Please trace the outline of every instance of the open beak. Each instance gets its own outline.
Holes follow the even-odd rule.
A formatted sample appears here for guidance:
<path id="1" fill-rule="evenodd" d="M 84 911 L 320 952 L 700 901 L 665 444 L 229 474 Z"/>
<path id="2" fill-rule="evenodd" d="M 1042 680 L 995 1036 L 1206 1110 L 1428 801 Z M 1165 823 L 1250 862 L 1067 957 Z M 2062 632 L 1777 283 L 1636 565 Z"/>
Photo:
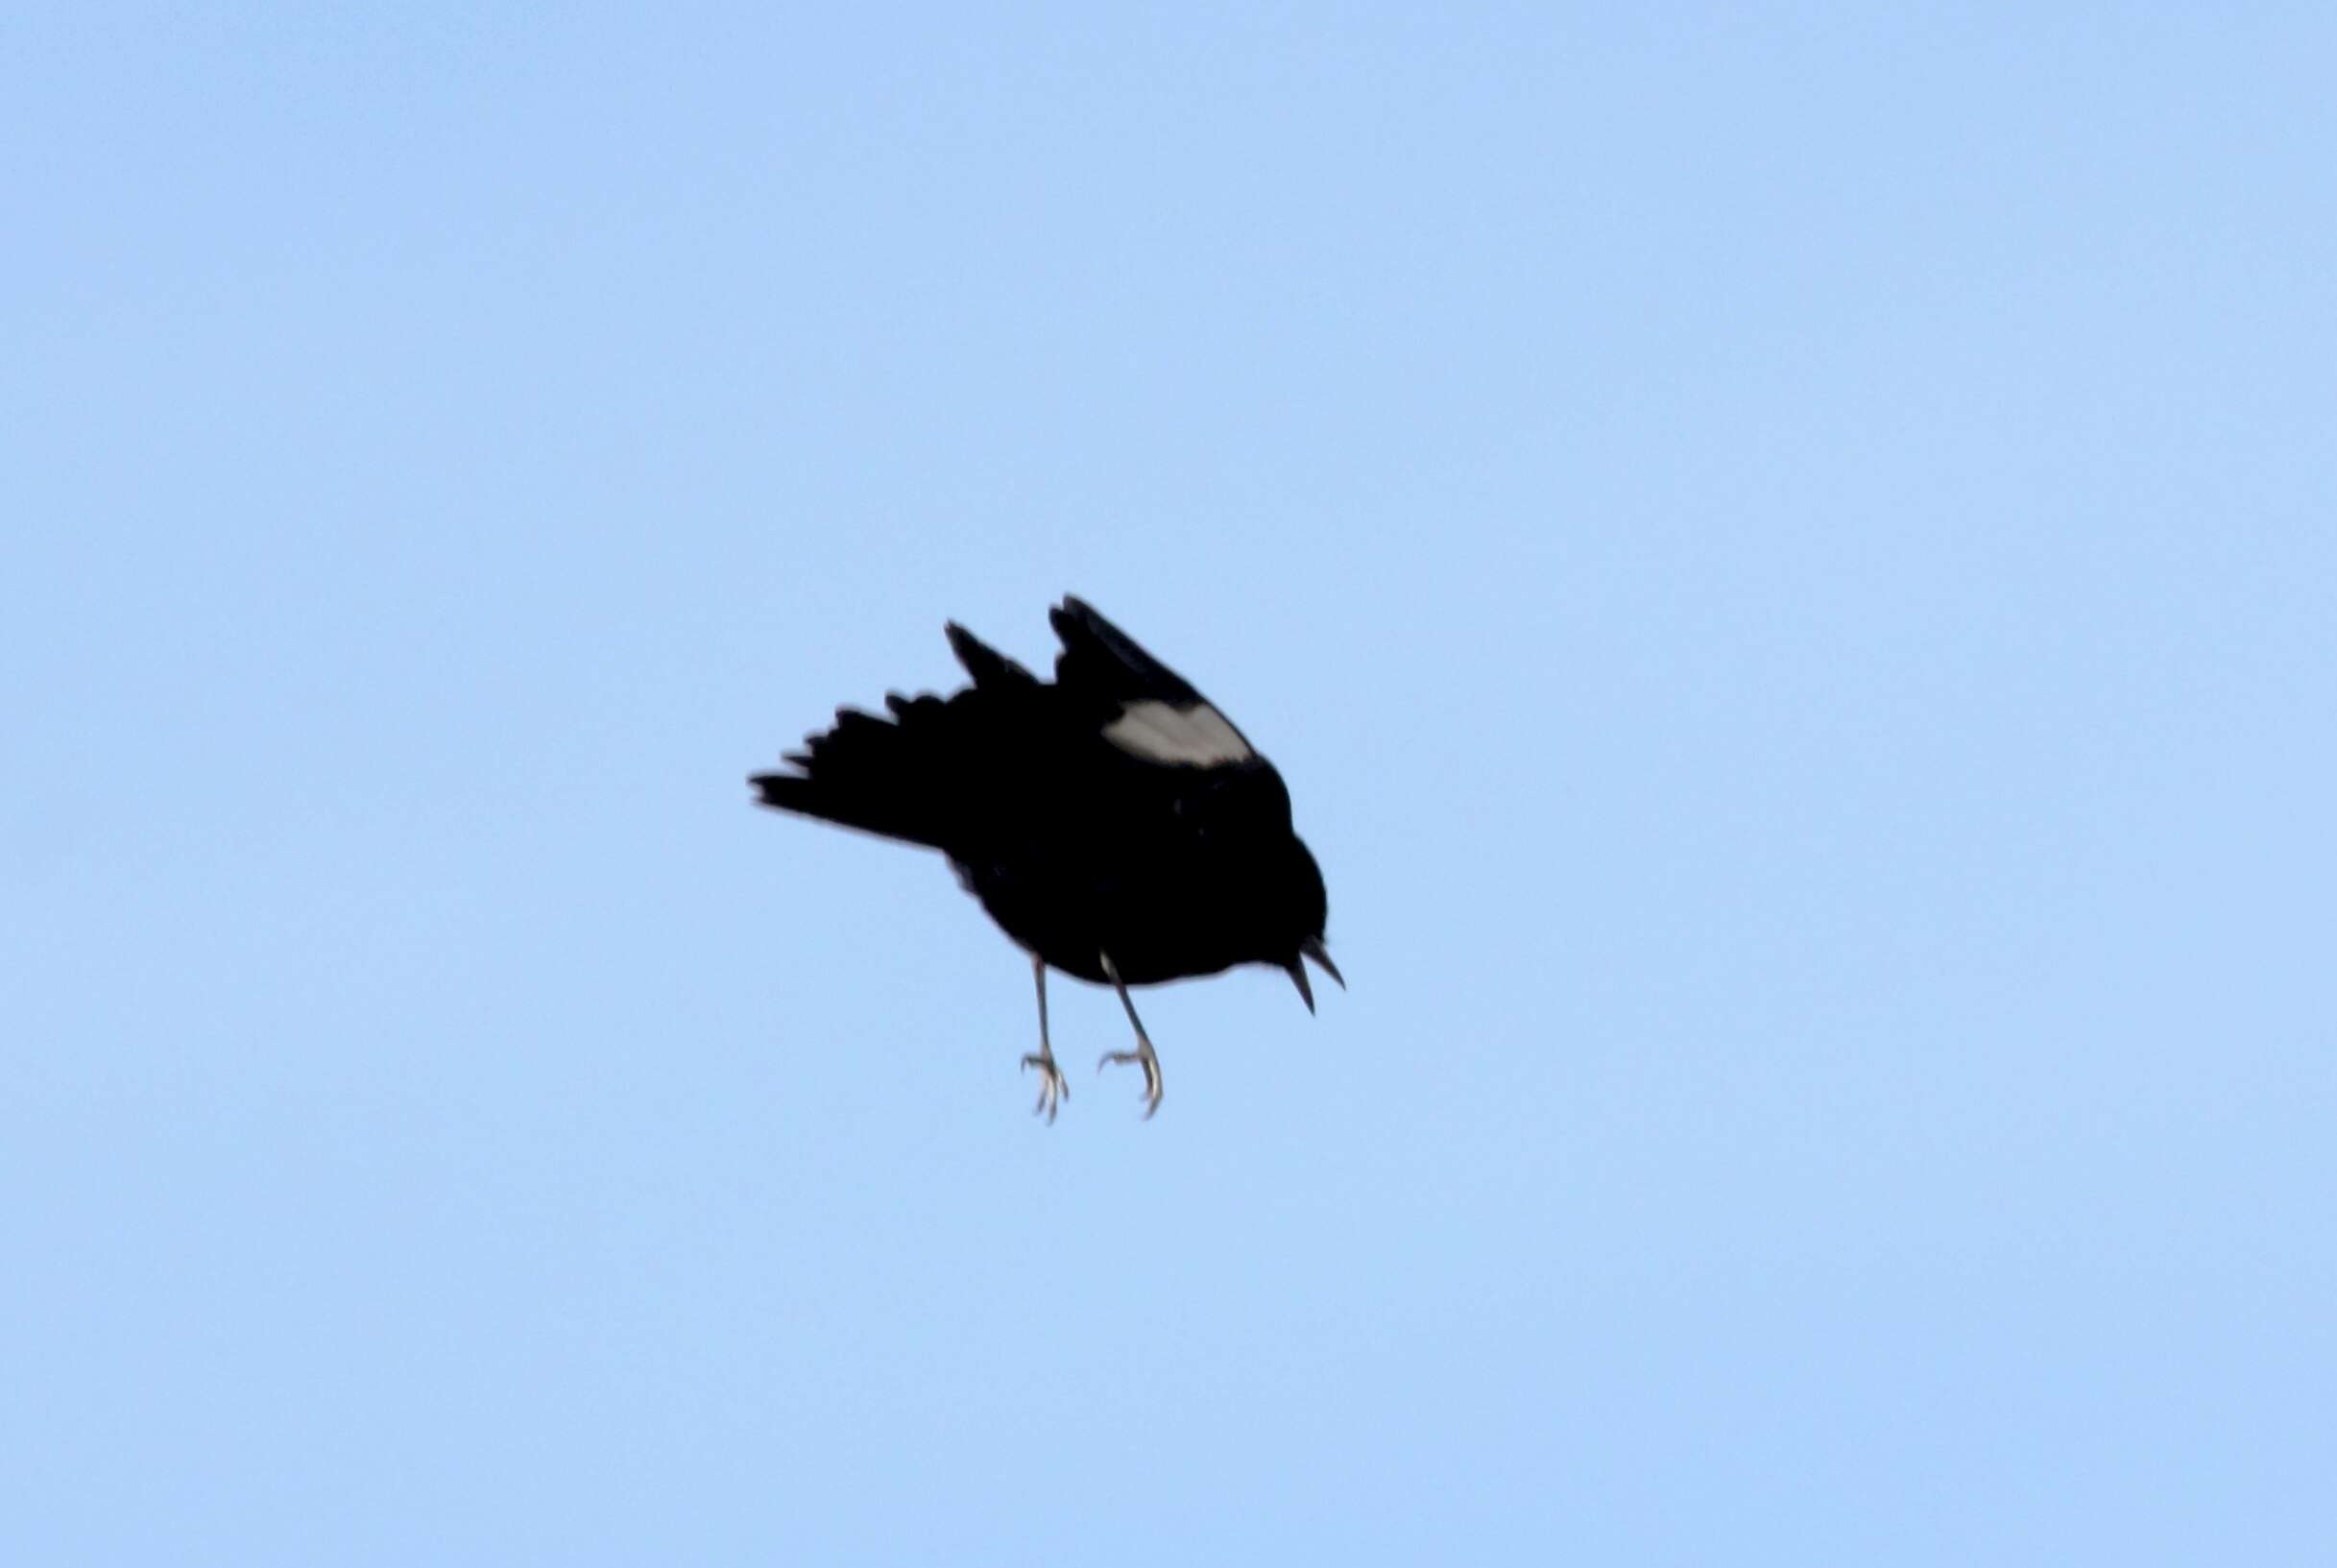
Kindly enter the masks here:
<path id="1" fill-rule="evenodd" d="M 1311 1014 L 1314 1011 L 1314 1000 L 1303 960 L 1312 960 L 1344 990 L 1343 977 L 1329 957 L 1320 937 L 1310 937 L 1301 944 L 1298 955 L 1286 966 Z"/>

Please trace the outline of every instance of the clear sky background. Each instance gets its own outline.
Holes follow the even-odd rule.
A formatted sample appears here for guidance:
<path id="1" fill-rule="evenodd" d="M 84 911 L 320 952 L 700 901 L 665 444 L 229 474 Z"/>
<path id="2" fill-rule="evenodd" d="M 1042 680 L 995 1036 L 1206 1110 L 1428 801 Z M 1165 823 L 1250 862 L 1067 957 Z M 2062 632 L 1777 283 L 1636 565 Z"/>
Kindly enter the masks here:
<path id="1" fill-rule="evenodd" d="M 12 1563 L 2328 1562 L 2337 1523 L 2337 23 L 2325 6 L 1902 8 L 1157 7 L 181 8 L 33 3 L 0 28 L 0 1559 Z M 751 809 L 743 780 L 846 702 L 953 683 L 945 617 L 1036 663 L 1064 591 L 1086 595 L 1218 701 L 1284 770 L 1331 887 L 1331 946 L 1351 980 L 1313 1020 L 1268 970 L 1144 993 L 1169 1096 L 1145 1125 L 1108 992 L 1058 980 L 1052 1018 L 1074 1095 L 1056 1127 L 1031 1120 L 1029 973 L 934 856 Z"/>

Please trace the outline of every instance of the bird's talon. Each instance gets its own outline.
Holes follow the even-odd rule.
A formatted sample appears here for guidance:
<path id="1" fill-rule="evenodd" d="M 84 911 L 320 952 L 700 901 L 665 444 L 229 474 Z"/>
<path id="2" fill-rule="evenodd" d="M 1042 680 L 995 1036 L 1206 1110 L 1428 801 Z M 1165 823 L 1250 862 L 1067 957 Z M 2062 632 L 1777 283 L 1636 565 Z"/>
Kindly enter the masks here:
<path id="1" fill-rule="evenodd" d="M 1054 1059 L 1049 1054 L 1030 1053 L 1022 1058 L 1022 1068 L 1026 1071 L 1035 1068 L 1042 1073 L 1042 1083 L 1033 1111 L 1034 1116 L 1043 1116 L 1050 1125 L 1054 1122 L 1061 1101 L 1069 1098 L 1068 1087 Z"/>
<path id="2" fill-rule="evenodd" d="M 1110 1064 L 1133 1064 L 1141 1067 L 1144 1076 L 1144 1120 L 1150 1120 L 1163 1099 L 1164 1083 L 1157 1055 L 1147 1048 L 1134 1050 L 1106 1052 L 1098 1062 L 1098 1072 Z"/>

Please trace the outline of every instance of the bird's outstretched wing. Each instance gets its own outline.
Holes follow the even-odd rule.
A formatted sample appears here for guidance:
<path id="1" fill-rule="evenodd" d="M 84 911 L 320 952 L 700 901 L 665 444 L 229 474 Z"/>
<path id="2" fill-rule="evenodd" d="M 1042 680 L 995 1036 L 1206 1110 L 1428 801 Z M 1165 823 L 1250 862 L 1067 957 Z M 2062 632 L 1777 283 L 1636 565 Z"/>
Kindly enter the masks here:
<path id="1" fill-rule="evenodd" d="M 1056 688 L 1076 713 L 1097 725 L 1104 738 L 1120 750 L 1144 761 L 1175 767 L 1217 767 L 1252 762 L 1257 755 L 1241 732 L 1193 687 L 1079 598 L 1067 596 L 1048 617 L 1064 647 L 1056 662 Z"/>

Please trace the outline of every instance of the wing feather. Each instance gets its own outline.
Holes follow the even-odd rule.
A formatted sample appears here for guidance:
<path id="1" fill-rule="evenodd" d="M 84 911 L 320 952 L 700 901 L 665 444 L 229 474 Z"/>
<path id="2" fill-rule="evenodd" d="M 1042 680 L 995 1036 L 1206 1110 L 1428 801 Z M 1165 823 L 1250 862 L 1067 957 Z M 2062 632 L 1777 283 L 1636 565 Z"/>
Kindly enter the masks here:
<path id="1" fill-rule="evenodd" d="M 1096 724 L 1105 739 L 1126 753 L 1148 761 L 1174 766 L 1208 767 L 1241 764 L 1255 759 L 1256 752 L 1230 720 L 1178 674 L 1165 665 L 1081 599 L 1068 595 L 1048 617 L 1064 647 L 1056 663 L 1056 685 L 1075 709 Z"/>

